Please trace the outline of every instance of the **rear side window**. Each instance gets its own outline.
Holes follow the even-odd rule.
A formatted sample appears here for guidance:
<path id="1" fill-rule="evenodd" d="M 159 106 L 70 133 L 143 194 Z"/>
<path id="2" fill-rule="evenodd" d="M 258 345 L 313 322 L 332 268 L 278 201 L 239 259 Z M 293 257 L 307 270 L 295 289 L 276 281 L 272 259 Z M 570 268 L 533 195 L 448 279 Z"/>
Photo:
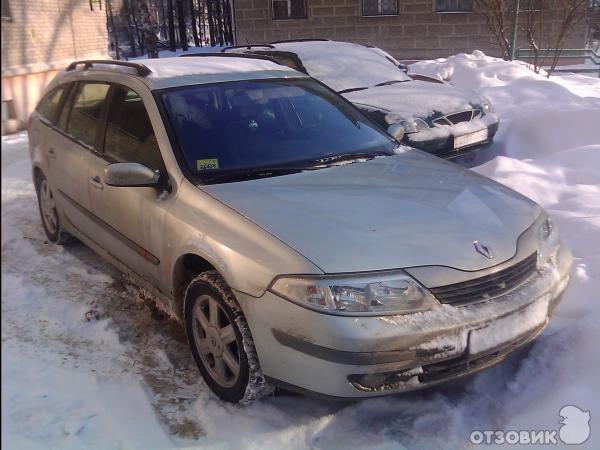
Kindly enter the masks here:
<path id="1" fill-rule="evenodd" d="M 76 87 L 73 104 L 70 112 L 66 131 L 75 138 L 90 146 L 94 145 L 95 138 L 99 120 L 110 86 L 109 84 L 103 83 L 79 83 Z"/>
<path id="2" fill-rule="evenodd" d="M 42 99 L 37 106 L 36 111 L 42 116 L 51 122 L 55 121 L 64 91 L 66 87 L 62 86 L 53 90 L 45 96 Z"/>
<path id="3" fill-rule="evenodd" d="M 164 166 L 155 134 L 142 99 L 136 92 L 120 85 L 115 91 L 108 116 L 104 150 L 107 155 L 120 162 L 136 162 L 144 165 L 154 170 L 163 170 Z"/>

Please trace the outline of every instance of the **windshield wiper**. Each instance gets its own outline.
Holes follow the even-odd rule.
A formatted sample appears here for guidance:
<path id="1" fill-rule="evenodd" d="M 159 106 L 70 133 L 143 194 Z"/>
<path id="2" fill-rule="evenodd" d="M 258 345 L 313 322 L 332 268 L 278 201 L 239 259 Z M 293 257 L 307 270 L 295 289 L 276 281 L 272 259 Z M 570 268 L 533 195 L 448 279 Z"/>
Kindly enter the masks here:
<path id="1" fill-rule="evenodd" d="M 376 84 L 375 87 L 379 87 L 382 86 L 395 84 L 405 82 L 410 80 L 389 80 L 391 81 L 387 81 Z"/>
<path id="2" fill-rule="evenodd" d="M 234 181 L 240 181 L 282 175 L 290 174 L 308 170 L 317 170 L 326 166 L 320 165 L 303 166 L 273 167 L 261 167 L 242 169 L 221 170 L 217 172 L 199 175 L 204 183 L 208 183 Z"/>
<path id="3" fill-rule="evenodd" d="M 369 88 L 367 87 L 358 87 L 354 88 L 350 88 L 338 91 L 337 92 L 338 94 L 342 94 L 356 91 L 365 90 Z"/>
<path id="4" fill-rule="evenodd" d="M 410 80 L 391 80 L 383 82 L 382 82 L 375 85 L 372 87 L 378 87 L 388 85 L 405 82 Z M 355 88 L 350 88 L 339 91 L 337 91 L 338 94 L 342 94 L 357 91 L 369 89 L 369 87 L 357 87 Z"/>
<path id="5" fill-rule="evenodd" d="M 240 169 L 220 170 L 213 173 L 204 173 L 199 175 L 203 183 L 207 183 L 239 181 L 276 176 L 285 175 L 305 171 L 309 171 L 323 169 L 335 164 L 346 161 L 353 161 L 363 159 L 372 159 L 378 156 L 390 156 L 394 154 L 394 151 L 382 150 L 373 150 L 375 151 L 347 153 L 325 157 L 295 165 L 285 166 L 260 167 Z"/>
<path id="6" fill-rule="evenodd" d="M 323 165 L 328 165 L 337 163 L 345 161 L 352 161 L 362 159 L 372 159 L 378 156 L 390 156 L 394 154 L 394 151 L 380 150 L 379 151 L 361 152 L 348 153 L 336 155 L 331 156 L 322 158 L 315 160 L 315 163 Z"/>

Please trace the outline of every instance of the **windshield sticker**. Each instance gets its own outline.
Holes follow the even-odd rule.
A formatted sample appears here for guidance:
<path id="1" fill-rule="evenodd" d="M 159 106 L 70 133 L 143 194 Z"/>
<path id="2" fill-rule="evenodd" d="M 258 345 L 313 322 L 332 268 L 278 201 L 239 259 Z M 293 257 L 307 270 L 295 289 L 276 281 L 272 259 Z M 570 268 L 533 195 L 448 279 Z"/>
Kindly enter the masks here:
<path id="1" fill-rule="evenodd" d="M 214 169 L 218 169 L 219 167 L 218 159 L 204 159 L 200 160 L 196 160 L 196 167 L 198 171 L 210 170 Z"/>

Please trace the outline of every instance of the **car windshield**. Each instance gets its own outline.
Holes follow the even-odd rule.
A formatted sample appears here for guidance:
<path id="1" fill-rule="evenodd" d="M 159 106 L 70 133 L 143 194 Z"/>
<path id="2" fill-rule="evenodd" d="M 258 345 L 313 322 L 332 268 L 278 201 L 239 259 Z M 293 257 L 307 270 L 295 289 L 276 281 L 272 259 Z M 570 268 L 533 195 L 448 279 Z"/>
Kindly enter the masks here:
<path id="1" fill-rule="evenodd" d="M 380 84 L 392 81 L 411 81 L 410 77 L 395 64 L 382 50 L 369 48 L 361 45 L 337 42 L 302 42 L 300 43 L 286 43 L 276 44 L 276 50 L 289 51 L 297 54 L 309 75 L 321 81 L 338 92 L 373 87 Z"/>
<path id="2" fill-rule="evenodd" d="M 162 93 L 163 102 L 185 161 L 192 174 L 205 182 L 218 179 L 224 173 L 245 175 L 259 172 L 261 168 L 294 169 L 322 166 L 334 161 L 353 159 L 393 153 L 396 142 L 373 124 L 350 104 L 322 85 L 310 79 L 241 81 L 169 89 Z"/>

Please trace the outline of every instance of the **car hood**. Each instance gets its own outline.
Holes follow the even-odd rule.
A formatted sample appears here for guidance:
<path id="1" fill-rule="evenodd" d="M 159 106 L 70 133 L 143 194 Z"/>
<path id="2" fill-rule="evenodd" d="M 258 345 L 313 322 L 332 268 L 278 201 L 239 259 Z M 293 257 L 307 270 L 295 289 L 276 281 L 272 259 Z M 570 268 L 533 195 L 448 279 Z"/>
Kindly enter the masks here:
<path id="1" fill-rule="evenodd" d="M 477 93 L 451 85 L 419 81 L 410 81 L 384 86 L 376 87 L 342 94 L 347 99 L 353 103 L 372 107 L 392 112 L 404 119 L 417 118 L 415 117 L 426 118 L 448 114 L 466 110 L 480 105 L 480 98 Z"/>
<path id="2" fill-rule="evenodd" d="M 435 265 L 471 271 L 487 268 L 509 259 L 516 254 L 518 237 L 537 219 L 541 209 L 529 199 L 491 180 L 420 151 L 411 149 L 402 154 L 313 171 L 241 182 L 201 186 L 203 190 L 251 220 L 309 259 L 326 273 L 355 272 Z M 489 259 L 475 251 L 474 241 L 478 241 L 493 250 L 494 258 Z"/>

